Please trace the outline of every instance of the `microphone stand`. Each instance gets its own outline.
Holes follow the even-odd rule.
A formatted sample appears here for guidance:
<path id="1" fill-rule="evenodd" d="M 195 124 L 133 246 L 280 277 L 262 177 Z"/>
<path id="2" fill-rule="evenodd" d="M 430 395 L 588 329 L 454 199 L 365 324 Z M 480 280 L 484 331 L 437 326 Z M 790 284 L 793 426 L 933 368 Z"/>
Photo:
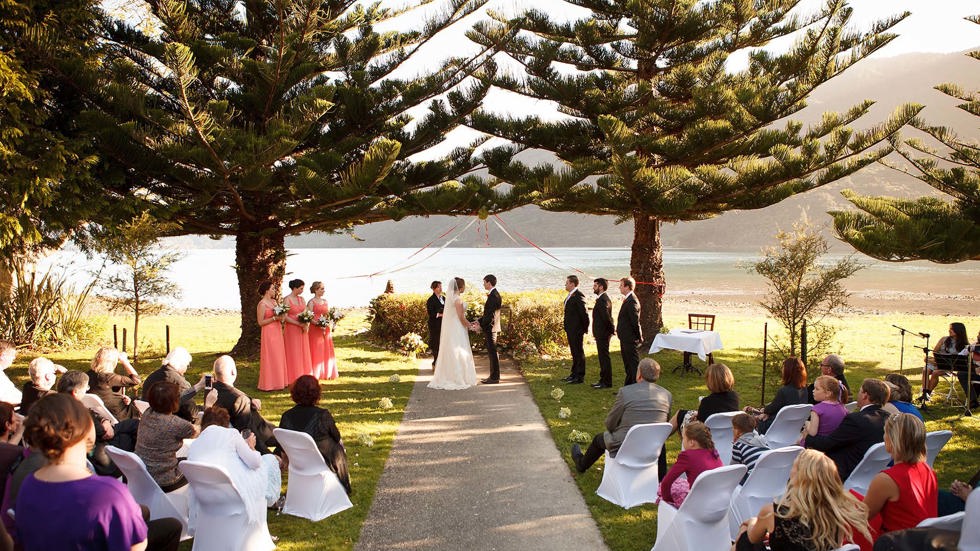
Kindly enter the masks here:
<path id="1" fill-rule="evenodd" d="M 901 334 L 900 357 L 900 374 L 904 375 L 903 369 L 904 359 L 904 344 L 905 334 L 910 331 L 899 326 L 893 324 L 892 326 L 899 330 Z"/>

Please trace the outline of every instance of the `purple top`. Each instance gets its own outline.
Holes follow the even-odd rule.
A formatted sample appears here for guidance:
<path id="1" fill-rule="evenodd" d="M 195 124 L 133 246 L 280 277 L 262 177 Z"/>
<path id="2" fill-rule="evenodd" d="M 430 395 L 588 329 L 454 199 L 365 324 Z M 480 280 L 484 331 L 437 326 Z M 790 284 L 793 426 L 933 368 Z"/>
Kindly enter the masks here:
<path id="1" fill-rule="evenodd" d="M 819 421 L 818 436 L 828 436 L 836 430 L 848 413 L 846 407 L 838 402 L 829 402 L 823 401 L 814 405 L 812 411 L 818 415 Z"/>
<path id="2" fill-rule="evenodd" d="M 25 551 L 60 550 L 88 550 L 129 551 L 132 546 L 147 539 L 147 528 L 140 509 L 124 484 L 110 477 L 95 476 L 68 482 L 48 482 L 39 480 L 32 474 L 25 479 L 19 492 L 15 511 L 18 539 Z"/>
<path id="3" fill-rule="evenodd" d="M 671 487 L 674 481 L 682 474 L 686 474 L 689 485 L 692 486 L 697 478 L 702 472 L 724 466 L 716 449 L 688 449 L 680 452 L 676 461 L 663 479 L 660 484 L 661 498 L 671 503 L 676 503 L 671 493 Z"/>

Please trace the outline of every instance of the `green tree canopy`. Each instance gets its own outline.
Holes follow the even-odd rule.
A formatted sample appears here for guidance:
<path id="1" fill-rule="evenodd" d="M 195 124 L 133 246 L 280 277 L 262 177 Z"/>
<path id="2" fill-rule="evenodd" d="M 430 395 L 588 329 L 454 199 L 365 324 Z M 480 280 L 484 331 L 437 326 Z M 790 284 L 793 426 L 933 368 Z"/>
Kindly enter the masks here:
<path id="1" fill-rule="evenodd" d="M 849 28 L 851 10 L 844 0 L 829 0 L 812 15 L 795 14 L 798 0 L 755 1 L 743 0 L 566 0 L 569 7 L 589 9 L 588 17 L 559 23 L 542 11 L 533 10 L 512 21 L 497 15 L 496 22 L 477 26 L 470 37 L 488 46 L 515 26 L 523 31 L 504 48 L 525 73 L 502 76 L 493 82 L 505 89 L 532 98 L 556 102 L 565 119 L 550 123 L 539 117 L 504 117 L 481 111 L 472 116 L 472 127 L 516 144 L 484 155 L 492 176 L 516 184 L 521 193 L 547 210 L 609 215 L 635 223 L 630 272 L 638 281 L 637 295 L 642 305 L 641 325 L 648 343 L 661 326 L 661 298 L 664 288 L 660 223 L 704 219 L 732 209 L 756 209 L 839 179 L 887 154 L 888 147 L 873 148 L 915 114 L 915 107 L 905 108 L 887 123 L 859 133 L 848 126 L 868 112 L 872 102 L 864 101 L 843 113 L 828 113 L 810 127 L 787 119 L 805 107 L 808 95 L 821 85 L 888 43 L 895 36 L 887 32 L 904 14 L 876 23 L 866 33 Z M 559 158 L 561 165 L 530 167 L 514 159 L 514 152 L 527 149 L 546 150 Z M 748 67 L 736 70 L 730 63 L 733 53 L 748 51 Z M 781 38 L 794 41 L 782 54 L 766 47 Z"/>

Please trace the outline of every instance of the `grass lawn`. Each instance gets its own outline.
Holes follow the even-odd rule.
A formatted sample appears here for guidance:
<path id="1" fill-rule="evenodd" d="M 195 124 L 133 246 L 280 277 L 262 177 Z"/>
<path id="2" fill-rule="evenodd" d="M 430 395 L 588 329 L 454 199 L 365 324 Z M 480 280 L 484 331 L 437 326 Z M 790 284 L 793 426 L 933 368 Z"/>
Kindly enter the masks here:
<path id="1" fill-rule="evenodd" d="M 542 413 L 571 470 L 569 433 L 574 429 L 593 435 L 603 430 L 603 421 L 624 376 L 617 340 L 613 338 L 613 390 L 594 390 L 587 385 L 563 385 L 558 381 L 568 374 L 569 359 L 538 360 L 524 363 L 523 370 Z M 847 379 L 855 389 L 865 377 L 881 377 L 898 369 L 899 360 L 897 331 L 890 325 L 923 328 L 934 335 L 944 335 L 951 319 L 941 316 L 897 315 L 851 315 L 840 323 L 836 350 L 845 358 Z M 598 497 L 595 492 L 602 477 L 602 460 L 583 475 L 575 475 L 576 481 L 611 550 L 618 551 L 651 549 L 656 537 L 656 506 L 650 504 L 625 510 Z M 733 370 L 742 405 L 761 405 L 761 351 L 764 319 L 760 316 L 719 315 L 715 328 L 722 334 L 725 349 L 714 354 L 715 361 L 725 363 Z M 947 488 L 953 479 L 967 480 L 978 469 L 977 450 L 980 440 L 980 418 L 960 417 L 960 410 L 934 406 L 925 412 L 927 430 L 953 430 L 954 436 L 940 454 L 935 464 L 941 487 Z M 682 353 L 663 350 L 654 356 L 664 369 L 660 383 L 673 393 L 674 408 L 696 409 L 697 397 L 708 393 L 703 378 L 693 374 L 672 373 L 673 368 L 682 363 Z M 908 347 L 905 354 L 904 370 L 917 392 L 922 353 Z M 598 367 L 594 345 L 587 344 L 587 383 L 598 381 Z M 667 327 L 687 327 L 686 313 L 670 315 L 669 310 L 664 320 Z M 681 447 L 677 435 L 668 440 L 668 465 L 672 465 Z M 778 376 L 771 373 L 767 376 L 766 399 L 771 399 L 780 382 Z M 563 387 L 564 395 L 559 402 L 550 395 L 554 387 Z M 570 407 L 571 418 L 561 420 L 558 415 L 560 407 Z M 778 366 L 783 358 L 769 355 L 769 366 Z M 976 331 L 976 320 L 964 319 L 969 330 Z M 810 367 L 811 382 L 820 368 Z M 809 364 L 816 367 L 820 360 L 811 358 Z M 692 361 L 703 367 L 696 357 Z"/>

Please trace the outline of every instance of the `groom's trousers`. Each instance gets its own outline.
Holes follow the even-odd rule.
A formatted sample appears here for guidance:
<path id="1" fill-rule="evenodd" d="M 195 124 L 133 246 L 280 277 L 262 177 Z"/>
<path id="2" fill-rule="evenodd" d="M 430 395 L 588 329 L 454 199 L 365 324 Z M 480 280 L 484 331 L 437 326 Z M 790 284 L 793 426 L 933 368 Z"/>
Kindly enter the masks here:
<path id="1" fill-rule="evenodd" d="M 490 364 L 490 374 L 488 378 L 492 380 L 500 380 L 500 374 L 499 361 L 496 344 L 497 333 L 489 330 L 484 330 L 485 341 Z"/>

